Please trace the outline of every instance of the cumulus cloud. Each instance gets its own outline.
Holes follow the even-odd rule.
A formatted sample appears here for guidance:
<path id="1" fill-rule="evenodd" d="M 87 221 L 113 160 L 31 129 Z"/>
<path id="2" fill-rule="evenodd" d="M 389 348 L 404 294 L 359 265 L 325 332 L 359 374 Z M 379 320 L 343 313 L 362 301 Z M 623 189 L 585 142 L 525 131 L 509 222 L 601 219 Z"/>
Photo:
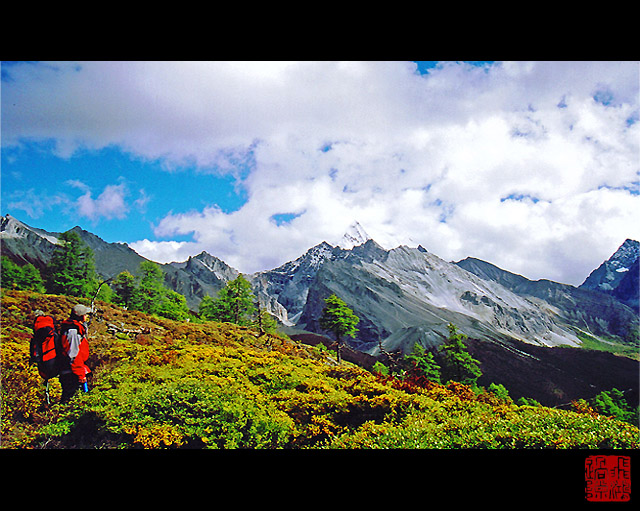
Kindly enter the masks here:
<path id="1" fill-rule="evenodd" d="M 154 260 L 181 260 L 204 249 L 246 272 L 270 268 L 298 256 L 316 242 L 337 240 L 355 219 L 384 246 L 419 243 L 443 258 L 455 260 L 474 255 L 531 278 L 549 278 L 577 285 L 628 237 L 640 239 L 638 172 L 638 64 L 626 62 L 507 62 L 481 66 L 445 62 L 421 76 L 409 62 L 240 62 L 85 62 L 14 66 L 9 70 L 14 80 L 3 84 L 3 145 L 19 144 L 23 138 L 55 139 L 58 155 L 69 155 L 79 148 L 96 149 L 114 145 L 143 158 L 163 161 L 173 171 L 190 164 L 205 172 L 230 173 L 246 193 L 247 201 L 238 211 L 224 212 L 214 204 L 187 212 L 168 213 L 155 227 L 158 238 L 192 235 L 190 242 L 143 240 L 133 247 Z M 123 188 L 113 185 L 95 199 L 88 191 L 81 198 L 80 211 L 89 218 L 126 211 Z M 32 85 L 28 90 L 18 85 L 28 79 Z"/>
<path id="2" fill-rule="evenodd" d="M 151 241 L 147 239 L 143 239 L 129 244 L 131 248 L 140 254 L 144 254 L 150 260 L 162 263 L 187 260 L 189 256 L 199 253 L 195 244 L 187 242 L 167 241 Z"/>
<path id="3" fill-rule="evenodd" d="M 76 208 L 78 215 L 95 221 L 99 218 L 111 219 L 116 218 L 122 219 L 126 217 L 129 208 L 125 200 L 125 195 L 128 193 L 124 182 L 117 185 L 107 185 L 99 196 L 94 199 L 90 190 L 88 190 L 76 200 Z"/>

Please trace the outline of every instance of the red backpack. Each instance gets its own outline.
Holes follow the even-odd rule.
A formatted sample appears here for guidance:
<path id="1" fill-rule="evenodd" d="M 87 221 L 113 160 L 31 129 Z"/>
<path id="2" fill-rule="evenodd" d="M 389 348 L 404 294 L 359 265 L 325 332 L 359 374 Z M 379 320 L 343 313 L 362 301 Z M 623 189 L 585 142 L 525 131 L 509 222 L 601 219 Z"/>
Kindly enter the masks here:
<path id="1" fill-rule="evenodd" d="M 38 316 L 35 320 L 33 329 L 34 333 L 30 342 L 30 363 L 36 363 L 40 374 L 46 381 L 59 375 L 65 355 L 63 351 L 56 323 L 52 316 Z"/>

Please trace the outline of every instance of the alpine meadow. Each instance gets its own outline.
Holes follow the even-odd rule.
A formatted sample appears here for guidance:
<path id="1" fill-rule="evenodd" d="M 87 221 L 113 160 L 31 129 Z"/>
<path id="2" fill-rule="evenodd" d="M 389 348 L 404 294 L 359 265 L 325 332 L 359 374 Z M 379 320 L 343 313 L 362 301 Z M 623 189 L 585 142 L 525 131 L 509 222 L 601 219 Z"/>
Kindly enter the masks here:
<path id="1" fill-rule="evenodd" d="M 107 453 L 121 463 L 120 450 L 172 464 L 163 477 L 219 469 L 238 475 L 272 473 L 292 487 L 291 472 L 309 484 L 352 484 L 350 476 L 365 474 L 370 495 L 395 488 L 388 475 L 401 474 L 402 482 L 435 493 L 446 478 L 463 494 L 468 476 L 497 498 L 504 485 L 518 489 L 520 498 L 558 486 L 582 500 L 586 457 L 603 453 L 625 464 L 640 447 L 640 309 L 639 64 L 631 61 L 255 61 L 2 61 L 1 309 L 1 450 L 9 456 L 39 462 L 51 453 Z M 284 457 L 286 470 L 258 469 L 249 462 L 237 473 L 226 464 L 247 454 Z M 299 466 L 301 452 L 329 462 L 321 480 Z M 553 452 L 540 473 L 515 461 L 521 453 L 526 463 Z M 76 475 L 94 475 L 99 466 L 79 460 Z M 360 468 L 338 457 L 346 452 L 365 461 Z M 183 455 L 204 456 L 196 470 Z M 627 485 L 606 490 L 628 498 Z M 417 457 L 407 464 L 394 453 Z"/>
<path id="2" fill-rule="evenodd" d="M 354 254 L 368 243 L 337 251 L 345 258 L 312 258 L 318 272 L 306 294 L 308 304 L 319 291 L 324 298 L 309 308 L 317 311 L 317 328 L 307 319 L 308 330 L 282 323 L 273 313 L 274 295 L 266 296 L 264 276 L 228 272 L 223 285 L 209 269 L 210 283 L 219 283 L 219 292 L 203 296 L 198 310 L 189 309 L 186 298 L 170 287 L 189 278 L 193 289 L 202 277 L 202 265 L 179 277 L 164 266 L 143 259 L 134 269 L 118 244 L 109 244 L 78 228 L 56 237 L 7 218 L 3 228 L 2 333 L 2 435 L 4 448 L 137 448 L 298 449 L 379 448 L 418 449 L 479 448 L 497 449 L 638 448 L 637 386 L 630 388 L 638 367 L 633 330 L 616 323 L 617 335 L 593 337 L 574 327 L 575 336 L 597 343 L 590 347 L 538 347 L 497 337 L 476 338 L 474 344 L 450 321 L 440 343 L 415 335 L 408 351 L 397 349 L 396 341 L 383 343 L 380 331 L 367 353 L 364 338 L 377 321 L 360 296 L 368 294 L 378 304 L 386 295 L 341 280 L 341 285 L 355 285 L 355 294 L 346 294 L 349 304 L 330 291 L 330 283 L 318 279 L 325 265 L 364 264 Z M 80 393 L 67 403 L 60 403 L 61 386 L 55 377 L 45 381 L 29 354 L 36 310 L 62 320 L 77 302 L 86 305 L 93 311 L 88 324 L 91 350 L 88 392 Z M 567 384 L 561 373 L 579 374 L 561 366 L 561 358 L 542 358 L 554 350 L 596 363 L 617 369 L 613 380 L 599 381 L 594 372 L 580 375 L 590 379 L 589 394 Z M 492 366 L 509 354 L 512 364 L 528 360 L 549 388 L 523 396 L 523 388 L 505 368 L 497 372 Z M 31 262 L 21 266 L 14 262 L 28 258 L 14 247 L 38 245 L 33 235 L 49 242 L 48 250 L 28 257 Z M 100 276 L 101 259 L 123 269 L 107 280 Z M 64 276 L 69 294 L 51 294 Z M 401 297 L 401 289 L 389 280 L 378 283 Z M 484 344 L 500 352 L 490 359 L 481 353 Z M 588 296 L 601 298 L 611 308 L 611 296 L 593 291 Z M 543 372 L 550 362 L 558 376 Z M 496 380 L 481 384 L 487 373 Z M 421 322 L 417 333 L 426 331 L 426 323 Z M 185 273 L 190 266 L 176 265 Z M 311 317 L 307 309 L 300 317 Z"/>

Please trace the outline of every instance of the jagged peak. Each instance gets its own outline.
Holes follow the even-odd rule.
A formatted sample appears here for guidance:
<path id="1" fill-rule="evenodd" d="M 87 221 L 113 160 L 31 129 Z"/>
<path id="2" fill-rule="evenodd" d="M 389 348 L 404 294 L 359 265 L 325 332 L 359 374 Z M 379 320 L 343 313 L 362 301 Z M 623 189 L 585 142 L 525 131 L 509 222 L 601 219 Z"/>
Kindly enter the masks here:
<path id="1" fill-rule="evenodd" d="M 381 251 L 386 252 L 388 251 L 373 239 L 369 238 L 363 243 L 354 247 L 354 248 L 350 250 L 356 250 L 359 248 L 367 250 L 371 250 L 374 249 L 378 251 Z"/>
<path id="2" fill-rule="evenodd" d="M 640 242 L 632 239 L 628 238 L 623 243 L 617 250 L 614 255 L 621 253 L 632 253 L 640 255 Z"/>
<path id="3" fill-rule="evenodd" d="M 354 221 L 349 227 L 337 244 L 338 247 L 348 250 L 365 243 L 371 239 L 362 226 L 358 221 Z"/>
<path id="4" fill-rule="evenodd" d="M 198 259 L 217 259 L 219 260 L 220 259 L 216 257 L 207 252 L 208 251 L 203 250 L 203 251 L 196 255 L 191 257 Z"/>
<path id="5" fill-rule="evenodd" d="M 58 244 L 57 233 L 50 233 L 42 229 L 32 227 L 10 215 L 11 214 L 7 214 L 3 217 L 0 217 L 2 220 L 0 223 L 0 237 L 5 238 L 25 238 L 30 233 L 45 239 L 54 244 Z"/>
<path id="6" fill-rule="evenodd" d="M 14 235 L 19 228 L 29 228 L 25 224 L 8 214 L 3 217 L 0 226 L 0 231 L 9 235 Z"/>

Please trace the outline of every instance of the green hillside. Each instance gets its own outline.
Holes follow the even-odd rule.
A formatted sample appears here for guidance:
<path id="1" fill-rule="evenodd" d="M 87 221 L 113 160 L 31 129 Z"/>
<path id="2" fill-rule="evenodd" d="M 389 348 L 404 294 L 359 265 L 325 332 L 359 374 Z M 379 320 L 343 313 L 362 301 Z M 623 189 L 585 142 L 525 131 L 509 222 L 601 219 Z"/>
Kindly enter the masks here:
<path id="1" fill-rule="evenodd" d="M 90 393 L 76 395 L 68 404 L 59 405 L 60 389 L 57 379 L 50 384 L 51 404 L 46 403 L 44 387 L 35 367 L 28 364 L 28 348 L 34 311 L 40 309 L 63 320 L 75 302 L 73 298 L 22 291 L 2 291 L 2 448 L 445 448 L 639 448 L 639 428 L 593 412 L 584 402 L 573 412 L 536 406 L 519 406 L 486 390 L 478 394 L 462 384 L 427 384 L 383 378 L 345 361 L 338 365 L 331 352 L 292 341 L 284 336 L 258 334 L 255 330 L 226 323 L 175 322 L 98 302 L 100 313 L 90 322 L 91 365 Z"/>

